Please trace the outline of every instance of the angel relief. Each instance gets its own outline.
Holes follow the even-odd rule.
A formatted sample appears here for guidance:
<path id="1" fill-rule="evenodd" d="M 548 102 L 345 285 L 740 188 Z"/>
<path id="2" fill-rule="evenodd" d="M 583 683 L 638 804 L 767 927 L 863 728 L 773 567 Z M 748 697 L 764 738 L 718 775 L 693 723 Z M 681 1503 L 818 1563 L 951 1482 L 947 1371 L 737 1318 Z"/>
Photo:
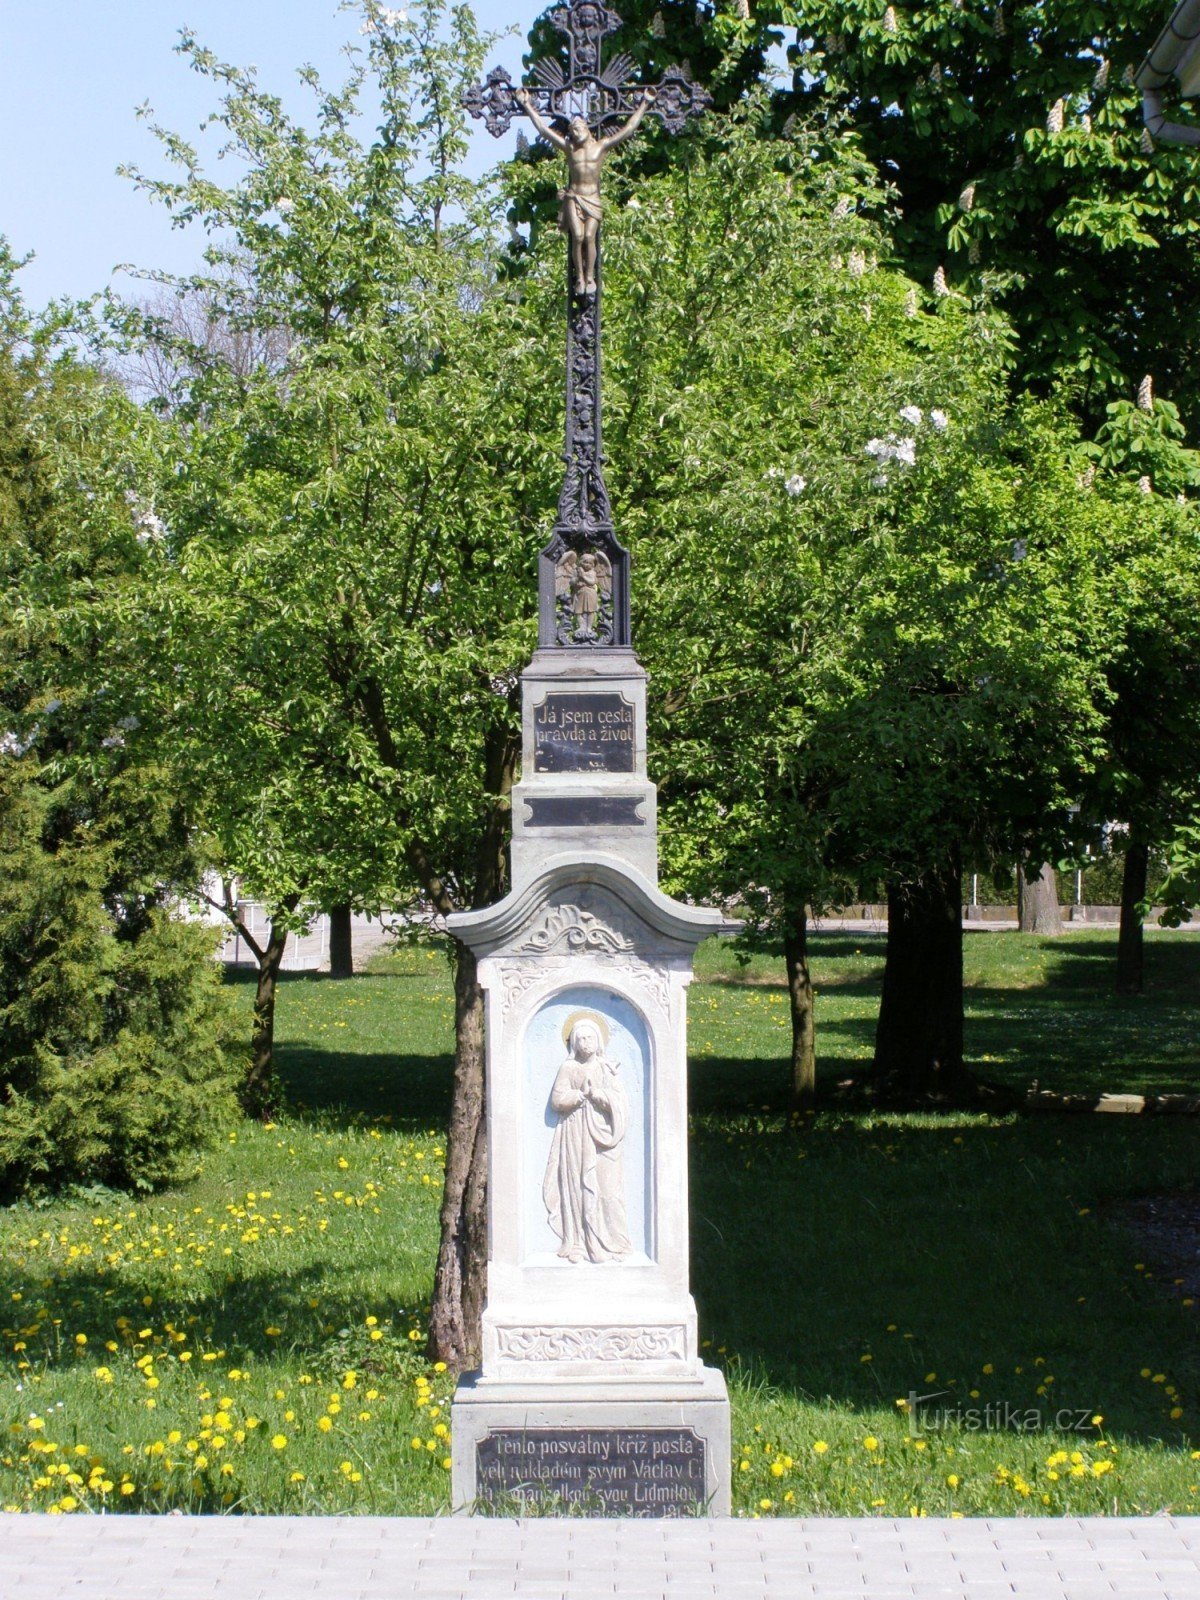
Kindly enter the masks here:
<path id="1" fill-rule="evenodd" d="M 556 570 L 556 603 L 559 641 L 566 644 L 588 645 L 607 642 L 612 632 L 613 569 L 610 560 L 602 552 L 590 550 L 568 550 L 559 560 Z"/>

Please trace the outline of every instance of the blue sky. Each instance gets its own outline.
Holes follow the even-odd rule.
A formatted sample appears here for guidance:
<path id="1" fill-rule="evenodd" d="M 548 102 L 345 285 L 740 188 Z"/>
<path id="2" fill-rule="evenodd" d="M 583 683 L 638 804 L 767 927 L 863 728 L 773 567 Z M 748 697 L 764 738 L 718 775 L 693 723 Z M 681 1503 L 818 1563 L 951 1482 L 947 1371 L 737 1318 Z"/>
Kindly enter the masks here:
<path id="1" fill-rule="evenodd" d="M 162 210 L 115 171 L 125 161 L 158 173 L 164 170 L 158 147 L 135 108 L 148 101 L 161 124 L 188 137 L 194 135 L 203 116 L 215 106 L 211 85 L 192 74 L 173 49 L 185 24 L 224 60 L 257 67 L 261 83 L 301 107 L 300 91 L 292 92 L 295 68 L 309 61 L 332 83 L 342 76 L 341 46 L 357 35 L 357 19 L 332 0 L 71 0 L 50 9 L 40 0 L 0 0 L 0 231 L 19 255 L 33 250 L 37 258 L 22 275 L 23 293 L 32 307 L 58 296 L 86 296 L 106 286 L 119 262 L 179 271 L 196 265 L 204 241 L 196 231 L 174 231 Z M 514 24 L 521 31 L 496 49 L 495 58 L 517 68 L 526 32 L 546 0 L 475 0 L 480 26 L 495 32 Z M 513 140 L 493 141 L 480 128 L 472 161 L 482 170 L 506 151 Z"/>

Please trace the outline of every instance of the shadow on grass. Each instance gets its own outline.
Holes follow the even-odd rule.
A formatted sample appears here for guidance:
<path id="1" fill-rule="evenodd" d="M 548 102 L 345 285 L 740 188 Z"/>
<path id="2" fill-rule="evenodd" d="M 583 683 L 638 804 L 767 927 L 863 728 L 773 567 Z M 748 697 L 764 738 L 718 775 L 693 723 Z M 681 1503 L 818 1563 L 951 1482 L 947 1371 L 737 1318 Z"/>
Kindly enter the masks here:
<path id="1" fill-rule="evenodd" d="M 968 996 L 967 1040 L 978 1075 L 1023 1091 L 1036 1080 L 1040 1087 L 1062 1093 L 1195 1093 L 1200 1085 L 1200 1064 L 1197 1060 L 1197 1009 L 1194 1003 L 1169 1003 L 1159 998 L 1153 1007 L 1144 999 L 1112 996 L 1108 1001 L 1082 990 L 1068 991 L 1057 985 L 1045 990 L 976 990 Z"/>
<path id="2" fill-rule="evenodd" d="M 436 1010 L 440 999 L 436 977 L 427 971 L 388 971 L 363 973 L 350 980 L 334 980 L 327 975 L 293 974 L 283 976 L 275 1056 L 288 1110 L 303 1120 L 318 1118 L 324 1125 L 380 1120 L 401 1131 L 420 1133 L 445 1126 L 448 1119 L 453 1068 L 452 1030 L 447 1042 L 451 1048 L 436 1049 L 439 1037 L 446 1038 L 445 1018 Z M 308 1031 L 320 1017 L 328 1023 L 340 1005 L 357 1003 L 362 1008 L 354 1013 L 353 1032 L 330 1044 L 316 1043 Z M 352 1013 L 341 1010 L 341 1027 Z M 305 1013 L 297 1003 L 302 1000 L 309 1003 Z M 289 1028 L 300 1036 L 288 1038 Z"/>
<path id="3" fill-rule="evenodd" d="M 1060 1121 L 819 1117 L 791 1133 L 744 1116 L 739 1129 L 703 1127 L 692 1142 L 693 1282 L 705 1332 L 776 1389 L 857 1408 L 891 1407 L 911 1392 L 947 1391 L 940 1405 L 1033 1407 L 1049 1419 L 1065 1408 L 1104 1416 L 1106 1431 L 1180 1446 L 1189 1418 L 1171 1420 L 1167 1383 L 1187 1397 L 1200 1386 L 1196 1315 L 1137 1268 L 1137 1243 L 1096 1215 L 1105 1198 L 1194 1185 L 1200 1133 L 1191 1122 L 1115 1126 L 1109 1118 L 1072 1123 L 1069 1143 Z M 1158 1385 L 1139 1374 L 1165 1374 Z"/>
<path id="4" fill-rule="evenodd" d="M 1200 1352 L 1195 1315 L 1137 1267 L 1136 1243 L 1100 1216 L 1110 1200 L 1194 1186 L 1200 1166 L 1200 1124 L 1191 1119 L 1025 1118 L 1000 1123 L 977 1117 L 854 1117 L 829 1112 L 786 1129 L 787 1062 L 725 1055 L 697 1059 L 691 1064 L 693 1280 L 705 1333 L 780 1391 L 874 1411 L 910 1394 L 946 1390 L 940 1403 L 1103 1414 L 1107 1431 L 1179 1447 L 1194 1418 L 1171 1419 L 1167 1384 L 1186 1396 L 1200 1393 Z M 1110 949 L 1063 939 L 1049 953 L 1030 950 L 1031 963 L 1051 977 L 1028 988 L 983 983 L 970 991 L 968 1037 L 980 1074 L 1011 1082 L 1127 1088 L 1195 1073 L 1194 1004 L 1186 991 L 1200 948 L 1151 945 L 1156 972 L 1180 995 L 1125 1003 L 1110 994 Z M 306 1115 L 389 1118 L 393 1126 L 421 1129 L 445 1124 L 452 1064 L 444 1052 L 323 1049 L 307 1041 L 283 1046 L 280 1057 L 290 1099 Z M 308 1285 L 242 1284 L 211 1311 L 223 1330 L 295 1315 Z M 837 1015 L 838 994 L 821 1020 L 823 1083 L 847 1072 L 849 1049 L 869 1055 L 875 1015 Z M 822 938 L 861 962 L 853 935 Z M 851 982 L 865 991 L 877 980 L 859 974 Z"/>
<path id="5" fill-rule="evenodd" d="M 1200 1089 L 1200 938 L 1177 934 L 1150 935 L 1146 947 L 1146 993 L 1128 998 L 1115 993 L 1115 930 L 1089 931 L 1048 939 L 1009 933 L 979 933 L 968 942 L 965 1002 L 967 1062 L 980 1079 L 1024 1094 L 1033 1084 L 1060 1093 L 1098 1096 L 1104 1093 L 1187 1094 Z M 817 995 L 818 1086 L 825 1089 L 850 1073 L 859 1072 L 872 1055 L 882 966 L 853 934 L 830 933 L 813 937 L 812 956 Z M 727 948 L 714 951 L 702 983 L 721 990 L 783 989 L 782 964 L 760 956 L 751 979 L 740 978 L 733 953 Z M 732 1062 L 702 1060 L 701 1094 L 714 1085 L 714 1104 L 736 1106 L 741 1073 Z M 765 1049 L 757 1054 L 783 1053 L 781 1034 Z M 771 1094 L 776 1104 L 782 1079 L 771 1074 Z"/>
<path id="6" fill-rule="evenodd" d="M 748 1113 L 767 1112 L 781 1116 L 791 1110 L 791 1065 L 787 1059 L 742 1058 L 715 1054 L 691 1059 L 689 1067 L 689 1110 L 693 1119 L 742 1118 Z M 853 1071 L 861 1071 L 869 1060 L 875 1032 L 874 1018 L 866 1020 L 849 1019 L 827 1023 L 821 1031 L 827 1043 L 831 1035 L 858 1048 L 819 1056 L 817 1066 L 818 1103 Z"/>
<path id="7" fill-rule="evenodd" d="M 315 1376 L 339 1377 L 351 1365 L 363 1380 L 415 1370 L 422 1344 L 407 1340 L 407 1329 L 418 1324 L 421 1306 L 390 1304 L 383 1295 L 372 1303 L 380 1317 L 395 1319 L 397 1331 L 376 1343 L 368 1342 L 361 1295 L 330 1295 L 328 1270 L 322 1261 L 292 1268 L 285 1275 L 267 1270 L 231 1276 L 221 1292 L 172 1299 L 163 1289 L 161 1275 L 148 1274 L 144 1286 L 153 1289 L 157 1310 L 146 1314 L 160 1330 L 163 1317 L 188 1339 L 180 1348 L 224 1353 L 212 1370 L 223 1375 L 229 1366 L 268 1362 L 292 1354 Z M 64 1300 L 51 1308 L 62 1323 L 59 1339 L 33 1351 L 39 1370 L 48 1373 L 81 1370 L 89 1375 L 98 1361 L 94 1348 L 78 1349 L 73 1340 L 74 1329 L 111 1329 L 114 1315 L 113 1276 L 75 1263 L 60 1287 Z M 0 1262 L 0 1297 L 7 1306 L 14 1294 L 28 1293 L 28 1277 Z M 123 1304 L 132 1302 L 141 1286 L 127 1265 L 121 1275 L 127 1294 Z M 155 1347 L 133 1337 L 140 1324 L 133 1322 L 127 1339 L 139 1351 Z M 195 1361 L 191 1370 L 196 1377 L 209 1369 Z M 281 1335 L 267 1335 L 268 1326 L 283 1330 Z"/>
<path id="8" fill-rule="evenodd" d="M 290 1044 L 279 1048 L 279 1067 L 289 1111 L 303 1120 L 317 1115 L 323 1123 L 385 1119 L 392 1128 L 415 1133 L 445 1127 L 449 1113 L 453 1063 L 449 1056 L 330 1051 L 304 1044 Z"/>
<path id="9" fill-rule="evenodd" d="M 1153 997 L 1171 995 L 1200 1008 L 1200 939 L 1177 933 L 1149 938 L 1145 945 L 1145 992 L 1142 996 L 1121 997 L 1116 994 L 1116 930 L 1108 935 L 1067 935 L 1055 940 L 1048 954 L 1046 982 L 1058 989 L 1076 989 L 1133 1005 L 1144 1004 Z"/>

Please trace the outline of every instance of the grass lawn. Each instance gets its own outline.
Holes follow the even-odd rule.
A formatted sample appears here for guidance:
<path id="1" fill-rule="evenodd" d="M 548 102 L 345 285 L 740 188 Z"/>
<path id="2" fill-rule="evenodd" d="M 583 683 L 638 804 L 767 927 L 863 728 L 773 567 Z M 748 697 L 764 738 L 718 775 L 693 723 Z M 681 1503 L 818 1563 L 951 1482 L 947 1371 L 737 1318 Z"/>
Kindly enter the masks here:
<path id="1" fill-rule="evenodd" d="M 1056 1514 L 1200 1512 L 1198 1309 L 1163 1279 L 1119 1214 L 1125 1199 L 1197 1186 L 1200 1124 L 1192 1118 L 877 1116 L 826 1111 L 796 1122 L 786 1114 L 787 1005 L 779 962 L 758 957 L 746 968 L 714 944 L 703 949 L 692 999 L 692 1272 L 708 1359 L 725 1366 L 734 1402 L 734 1506 L 744 1514 Z M 450 1381 L 423 1358 L 423 1320 L 434 1256 L 453 1017 L 441 956 L 407 950 L 350 983 L 295 978 L 283 986 L 278 1030 L 292 1108 L 276 1127 L 236 1126 L 189 1188 L 138 1201 L 105 1193 L 0 1212 L 0 1505 L 9 1509 L 424 1513 L 446 1509 Z M 1119 1002 L 1109 994 L 1114 934 L 1092 931 L 1049 941 L 982 932 L 967 939 L 970 1050 L 978 1069 L 996 1081 L 1069 1090 L 1187 1090 L 1200 1081 L 1200 938 L 1151 936 L 1147 996 Z M 868 935 L 826 934 L 817 941 L 818 1025 L 826 1082 L 869 1057 L 883 946 Z"/>

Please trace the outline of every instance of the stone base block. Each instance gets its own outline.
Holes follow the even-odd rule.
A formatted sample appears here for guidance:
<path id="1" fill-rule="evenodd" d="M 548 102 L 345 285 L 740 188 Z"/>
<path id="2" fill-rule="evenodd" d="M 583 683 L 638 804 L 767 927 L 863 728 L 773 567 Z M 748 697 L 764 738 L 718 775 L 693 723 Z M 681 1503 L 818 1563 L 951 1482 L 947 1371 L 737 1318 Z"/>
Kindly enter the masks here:
<path id="1" fill-rule="evenodd" d="M 595 1516 L 725 1516 L 730 1514 L 730 1411 L 724 1376 L 706 1367 L 694 1383 L 520 1383 L 485 1381 L 473 1374 L 459 1382 L 452 1405 L 452 1497 L 455 1511 L 512 1514 L 524 1511 Z"/>

